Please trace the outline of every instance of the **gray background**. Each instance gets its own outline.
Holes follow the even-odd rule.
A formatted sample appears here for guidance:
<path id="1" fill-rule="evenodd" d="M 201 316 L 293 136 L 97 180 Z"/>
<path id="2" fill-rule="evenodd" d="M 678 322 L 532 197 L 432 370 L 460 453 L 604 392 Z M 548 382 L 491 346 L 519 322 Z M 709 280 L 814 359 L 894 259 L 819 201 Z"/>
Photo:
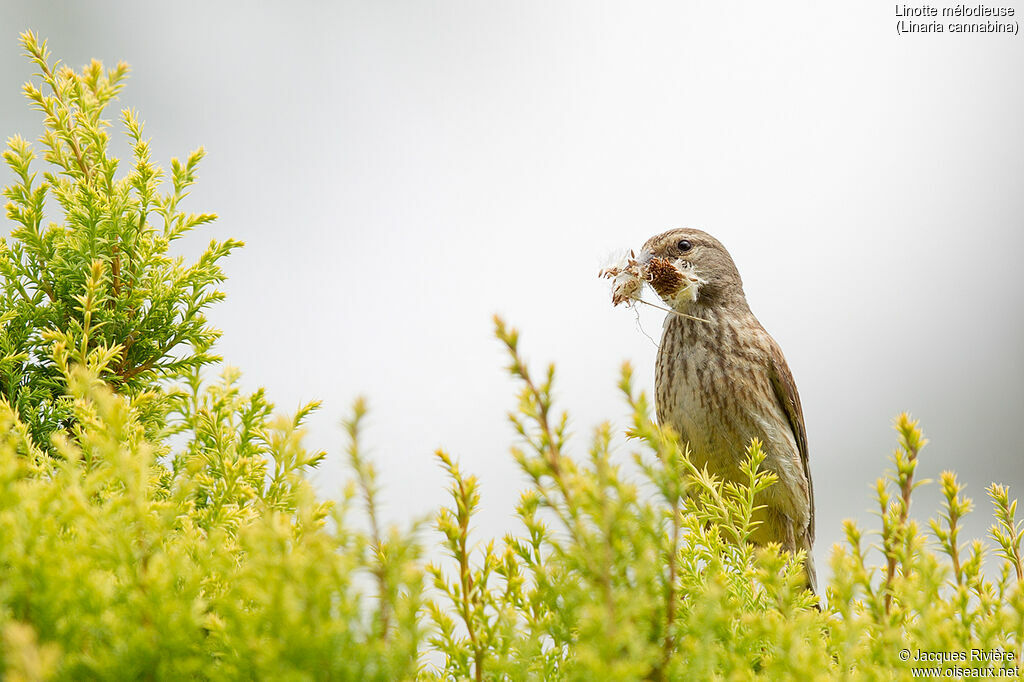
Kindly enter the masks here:
<path id="1" fill-rule="evenodd" d="M 316 481 L 326 496 L 338 496 L 344 475 L 340 420 L 354 396 L 366 393 L 373 408 L 367 440 L 381 468 L 387 517 L 398 522 L 426 513 L 444 500 L 444 480 L 431 452 L 442 445 L 483 481 L 479 538 L 514 528 L 513 507 L 524 482 L 506 449 L 515 437 L 504 416 L 515 396 L 489 317 L 497 311 L 523 330 L 522 348 L 538 369 L 550 359 L 559 364 L 558 398 L 572 413 L 575 452 L 584 455 L 593 425 L 606 418 L 623 427 L 627 414 L 614 388 L 621 361 L 632 361 L 641 387 L 651 389 L 655 345 L 663 313 L 611 308 L 608 285 L 595 276 L 612 255 L 672 226 L 689 225 L 712 231 L 730 248 L 744 278 L 751 306 L 784 349 L 803 396 L 818 503 L 817 561 L 824 562 L 846 516 L 871 524 L 872 484 L 896 442 L 890 419 L 903 409 L 920 418 L 932 443 L 923 453 L 922 477 L 956 468 L 980 506 L 969 530 L 983 533 L 989 509 L 983 490 L 990 480 L 1024 484 L 1022 452 L 1024 301 L 1019 275 L 1024 209 L 1023 38 L 1010 36 L 896 35 L 893 3 L 719 3 L 487 2 L 68 3 L 4 0 L 0 5 L 0 133 L 36 137 L 42 127 L 18 91 L 32 70 L 17 48 L 17 32 L 31 27 L 49 39 L 54 54 L 77 67 L 94 57 L 134 67 L 120 105 L 139 108 L 161 163 L 203 144 L 209 152 L 187 210 L 219 212 L 220 220 L 185 244 L 192 254 L 212 236 L 242 238 L 248 245 L 227 262 L 229 298 L 210 315 L 224 331 L 220 352 L 285 410 L 314 397 L 325 402 L 309 428 L 308 443 L 331 452 Z M 933 514 L 937 497 L 935 485 L 917 497 L 917 514 Z"/>

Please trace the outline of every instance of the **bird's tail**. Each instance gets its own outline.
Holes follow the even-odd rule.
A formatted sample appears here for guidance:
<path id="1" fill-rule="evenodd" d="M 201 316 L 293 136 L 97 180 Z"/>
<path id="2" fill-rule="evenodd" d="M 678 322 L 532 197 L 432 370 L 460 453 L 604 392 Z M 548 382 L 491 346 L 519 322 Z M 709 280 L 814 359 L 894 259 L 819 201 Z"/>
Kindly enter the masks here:
<path id="1" fill-rule="evenodd" d="M 808 528 L 797 540 L 797 549 L 801 549 L 805 551 L 804 567 L 806 584 L 807 589 L 811 590 L 814 594 L 818 594 L 816 573 L 812 551 L 812 546 L 813 540 Z"/>

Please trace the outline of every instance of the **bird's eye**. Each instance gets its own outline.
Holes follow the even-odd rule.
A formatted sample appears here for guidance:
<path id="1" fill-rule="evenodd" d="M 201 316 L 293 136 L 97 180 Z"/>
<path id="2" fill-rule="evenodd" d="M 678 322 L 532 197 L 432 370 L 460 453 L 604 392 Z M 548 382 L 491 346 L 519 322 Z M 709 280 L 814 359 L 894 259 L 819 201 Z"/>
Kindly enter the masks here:
<path id="1" fill-rule="evenodd" d="M 681 252 L 687 252 L 692 248 L 692 244 L 689 240 L 683 239 L 678 242 L 677 247 Z"/>

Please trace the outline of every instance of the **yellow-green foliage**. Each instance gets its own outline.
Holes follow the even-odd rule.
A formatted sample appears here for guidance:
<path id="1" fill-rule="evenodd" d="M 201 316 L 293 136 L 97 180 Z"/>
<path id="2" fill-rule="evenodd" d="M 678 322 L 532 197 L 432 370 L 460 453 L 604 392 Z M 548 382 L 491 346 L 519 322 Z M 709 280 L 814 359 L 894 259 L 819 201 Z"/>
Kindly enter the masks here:
<path id="1" fill-rule="evenodd" d="M 773 483 L 758 442 L 749 443 L 743 483 L 722 482 L 691 465 L 685 444 L 653 423 L 645 396 L 634 389 L 630 369 L 624 366 L 619 386 L 631 415 L 631 461 L 612 453 L 613 429 L 602 424 L 585 455 L 567 449 L 567 416 L 552 404 L 553 367 L 538 380 L 520 356 L 517 331 L 495 322 L 522 390 L 511 418 L 522 439 L 512 451 L 525 476 L 516 529 L 503 539 L 476 538 L 471 530 L 480 495 L 477 483 L 447 452 L 436 453 L 450 480 L 451 503 L 435 515 L 434 529 L 380 527 L 376 471 L 358 445 L 366 405 L 358 400 L 346 425 L 353 483 L 337 505 L 317 499 L 306 475 L 325 455 L 303 447 L 302 422 L 316 403 L 279 417 L 262 391 L 245 395 L 230 368 L 212 385 L 201 381 L 201 368 L 218 363 L 203 310 L 221 297 L 219 262 L 237 242 L 215 243 L 191 266 L 167 255 L 172 240 L 213 217 L 179 211 L 202 153 L 172 164 L 170 192 L 161 193 L 162 170 L 152 163 L 136 116 L 123 117 L 136 162 L 121 178 L 108 151 L 103 108 L 119 92 L 127 67 L 106 71 L 95 62 L 80 72 L 52 65 L 35 35 L 22 36 L 48 94 L 31 84 L 24 91 L 45 116 L 44 157 L 52 171 L 37 179 L 30 144 L 14 136 L 3 156 L 15 177 L 5 191 L 12 228 L 0 251 L 0 667 L 6 679 L 185 679 L 350 680 L 906 679 L 933 667 L 941 676 L 1016 675 L 1024 634 L 1023 524 L 1015 519 L 1016 502 L 1002 485 L 988 489 L 995 509 L 994 551 L 959 539 L 960 520 L 973 508 L 952 472 L 940 479 L 945 501 L 926 533 L 909 513 L 917 463 L 925 441 L 915 421 L 900 415 L 893 471 L 877 483 L 881 531 L 867 532 L 848 521 L 845 544 L 834 549 L 823 601 L 803 590 L 802 558 L 750 545 L 758 493 Z M 62 222 L 42 225 L 49 196 L 61 203 Z M 424 564 L 428 548 L 438 543 L 444 559 Z M 914 662 L 921 650 L 955 660 Z M 356 502 L 364 519 L 346 514 Z"/>

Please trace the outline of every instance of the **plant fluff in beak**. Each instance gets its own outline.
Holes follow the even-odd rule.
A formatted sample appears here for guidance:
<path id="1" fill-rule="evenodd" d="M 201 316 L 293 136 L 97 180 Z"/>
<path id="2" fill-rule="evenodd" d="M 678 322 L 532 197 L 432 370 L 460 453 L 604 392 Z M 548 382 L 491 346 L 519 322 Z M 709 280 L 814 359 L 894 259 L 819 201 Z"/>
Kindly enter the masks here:
<path id="1" fill-rule="evenodd" d="M 663 301 L 674 309 L 683 309 L 690 303 L 696 301 L 699 287 L 704 281 L 694 273 L 692 265 L 681 259 L 671 259 L 653 256 L 648 252 L 642 252 L 638 259 L 631 250 L 628 256 L 614 266 L 600 271 L 599 277 L 612 279 L 612 301 L 614 306 L 624 303 L 629 307 L 642 298 L 643 283 L 649 284 Z"/>

